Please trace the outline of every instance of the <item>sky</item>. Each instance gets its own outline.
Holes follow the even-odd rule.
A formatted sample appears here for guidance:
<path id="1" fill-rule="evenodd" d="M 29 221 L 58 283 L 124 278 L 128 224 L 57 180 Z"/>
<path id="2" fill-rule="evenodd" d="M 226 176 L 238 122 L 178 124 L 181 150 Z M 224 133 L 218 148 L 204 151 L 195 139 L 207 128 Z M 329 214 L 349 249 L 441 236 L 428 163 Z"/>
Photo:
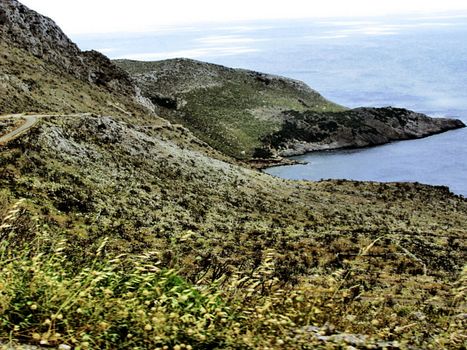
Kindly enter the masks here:
<path id="1" fill-rule="evenodd" d="M 321 17 L 361 17 L 406 14 L 429 15 L 443 13 L 454 13 L 458 11 L 467 11 L 467 0 L 315 0 L 240 0 L 232 1 L 210 0 L 56 0 L 20 0 L 25 5 L 55 20 L 60 27 L 68 34 L 110 33 L 115 32 L 142 32 L 156 30 L 161 27 L 187 25 L 205 23 L 282 19 L 314 18 Z"/>

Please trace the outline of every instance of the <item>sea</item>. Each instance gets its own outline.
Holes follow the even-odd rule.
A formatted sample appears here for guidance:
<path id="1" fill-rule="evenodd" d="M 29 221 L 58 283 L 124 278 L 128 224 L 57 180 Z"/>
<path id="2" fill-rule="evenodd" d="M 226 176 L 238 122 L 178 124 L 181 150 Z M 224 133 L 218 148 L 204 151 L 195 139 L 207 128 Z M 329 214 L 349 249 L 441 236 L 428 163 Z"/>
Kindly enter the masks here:
<path id="1" fill-rule="evenodd" d="M 348 107 L 371 106 L 388 106 L 403 107 L 435 117 L 455 117 L 467 122 L 467 13 L 394 16 L 363 18 L 333 18 L 200 24 L 172 27 L 155 27 L 152 31 L 141 33 L 117 33 L 76 35 L 71 37 L 84 50 L 95 49 L 112 58 L 122 58 L 151 61 L 179 57 L 186 57 L 233 67 L 250 69 L 285 76 L 303 81 L 332 101 Z M 404 141 L 369 148 L 308 153 L 294 158 L 307 164 L 269 168 L 266 173 L 288 179 L 347 179 L 384 182 L 403 181 L 448 186 L 453 193 L 467 197 L 467 127 L 418 140 Z"/>

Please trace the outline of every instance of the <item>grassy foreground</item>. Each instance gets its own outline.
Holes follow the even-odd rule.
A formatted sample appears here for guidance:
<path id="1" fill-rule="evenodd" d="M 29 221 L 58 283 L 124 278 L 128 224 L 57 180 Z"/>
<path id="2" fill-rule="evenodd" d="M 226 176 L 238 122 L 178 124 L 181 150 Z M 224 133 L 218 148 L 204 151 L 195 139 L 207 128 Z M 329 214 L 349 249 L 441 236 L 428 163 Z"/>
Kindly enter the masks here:
<path id="1" fill-rule="evenodd" d="M 21 247 L 10 245 L 9 240 L 15 241 L 15 224 L 20 208 L 20 201 L 7 214 L 0 227 L 3 240 L 0 246 L 0 339 L 47 346 L 68 345 L 76 349 L 296 349 L 339 349 L 353 347 L 370 349 L 381 348 L 411 348 L 415 344 L 425 349 L 463 348 L 464 339 L 462 319 L 456 320 L 448 316 L 465 306 L 467 273 L 466 267 L 450 292 L 450 314 L 434 308 L 425 316 L 436 321 L 436 327 L 429 327 L 423 322 L 404 323 L 403 316 L 413 311 L 407 308 L 393 309 L 394 302 L 385 296 L 362 304 L 358 310 L 347 303 L 350 298 L 355 298 L 355 287 L 343 288 L 345 279 L 355 280 L 350 271 L 359 269 L 355 263 L 344 278 L 334 275 L 327 276 L 329 287 L 325 294 L 317 285 L 286 286 L 274 277 L 274 250 L 263 252 L 260 266 L 248 277 L 222 276 L 214 282 L 206 283 L 201 280 L 189 284 L 173 270 L 164 268 L 155 254 L 150 252 L 137 256 L 113 256 L 106 253 L 106 238 L 93 253 L 94 257 L 83 266 L 76 267 L 66 254 L 67 240 L 53 240 L 44 232 L 29 243 Z M 365 312 L 371 321 L 364 326 L 380 329 L 379 338 L 399 339 L 382 341 L 366 336 L 351 334 L 336 334 L 331 326 L 318 327 L 330 314 L 345 315 L 338 326 L 351 322 L 352 314 Z"/>

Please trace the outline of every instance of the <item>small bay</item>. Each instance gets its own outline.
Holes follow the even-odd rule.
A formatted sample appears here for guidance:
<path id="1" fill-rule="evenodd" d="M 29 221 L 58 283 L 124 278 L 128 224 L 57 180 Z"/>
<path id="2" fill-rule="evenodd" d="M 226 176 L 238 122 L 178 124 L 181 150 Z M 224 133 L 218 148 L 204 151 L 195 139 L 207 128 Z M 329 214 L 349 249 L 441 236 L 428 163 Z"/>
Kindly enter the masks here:
<path id="1" fill-rule="evenodd" d="M 311 180 L 330 179 L 350 179 L 355 180 L 389 182 L 400 181 L 417 182 L 434 185 L 447 185 L 453 193 L 467 196 L 467 130 L 465 128 L 416 140 L 394 142 L 386 145 L 368 148 L 328 151 L 310 153 L 291 158 L 308 164 L 303 164 L 270 168 L 264 171 L 269 174 L 289 179 L 306 179 Z M 463 118 L 464 124 L 467 118 Z"/>

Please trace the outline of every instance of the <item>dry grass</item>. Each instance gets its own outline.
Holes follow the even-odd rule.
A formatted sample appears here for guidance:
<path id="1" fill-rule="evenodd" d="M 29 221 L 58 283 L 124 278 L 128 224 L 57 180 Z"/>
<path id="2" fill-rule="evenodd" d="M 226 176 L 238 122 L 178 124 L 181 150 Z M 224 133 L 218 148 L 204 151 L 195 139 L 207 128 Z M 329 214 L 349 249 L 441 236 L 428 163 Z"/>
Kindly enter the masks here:
<path id="1" fill-rule="evenodd" d="M 358 348 L 377 348 L 388 347 L 405 349 L 409 347 L 462 349 L 465 342 L 464 325 L 466 267 L 447 293 L 443 302 L 427 303 L 425 310 L 414 304 L 399 301 L 391 294 L 372 296 L 364 293 L 362 279 L 377 278 L 364 258 L 377 249 L 379 238 L 362 247 L 357 257 L 344 268 L 333 273 L 308 278 L 293 286 L 276 277 L 278 254 L 274 249 L 263 250 L 257 268 L 247 273 L 239 270 L 231 275 L 222 275 L 214 281 L 204 278 L 191 282 L 186 281 L 177 270 L 168 268 L 160 262 L 157 251 L 136 255 L 115 255 L 108 251 L 108 239 L 104 239 L 88 254 L 89 259 L 82 266 L 76 266 L 69 255 L 69 242 L 52 236 L 48 230 L 42 230 L 28 243 L 12 244 L 25 229 L 22 219 L 26 203 L 22 200 L 2 209 L 3 218 L 0 230 L 2 241 L 0 248 L 0 340 L 48 346 L 69 345 L 76 349 L 318 349 L 339 349 L 354 345 Z"/>

